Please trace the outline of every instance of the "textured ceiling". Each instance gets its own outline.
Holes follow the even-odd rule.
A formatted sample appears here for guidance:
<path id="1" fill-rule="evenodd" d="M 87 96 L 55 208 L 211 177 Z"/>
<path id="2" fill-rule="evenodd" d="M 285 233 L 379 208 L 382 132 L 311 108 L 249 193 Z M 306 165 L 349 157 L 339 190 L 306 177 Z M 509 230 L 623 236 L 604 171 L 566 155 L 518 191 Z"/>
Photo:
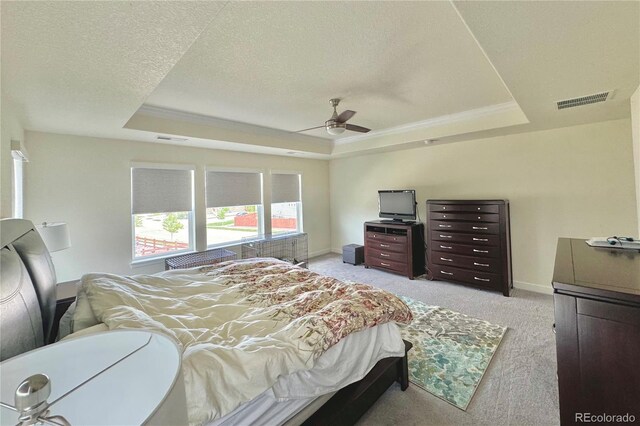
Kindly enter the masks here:
<path id="1" fill-rule="evenodd" d="M 224 4 L 213 2 L 83 2 L 79 1 L 57 2 L 3 2 L 1 8 L 2 93 L 21 107 L 24 128 L 52 132 L 109 136 L 117 133 L 187 50 Z"/>
<path id="2" fill-rule="evenodd" d="M 553 1 L 504 2 L 500 1 L 476 2 L 454 2 L 461 15 L 531 122 L 524 129 L 550 128 L 629 117 L 629 99 L 640 83 L 640 1 L 589 1 L 585 2 Z M 592 94 L 615 89 L 613 98 L 603 103 L 557 111 L 556 101 Z"/>
<path id="3" fill-rule="evenodd" d="M 348 108 L 359 112 L 350 122 L 377 130 L 510 101 L 511 96 L 449 2 L 240 2 L 229 4 L 149 97 L 146 104 L 291 131 L 322 125 L 332 112 L 328 100 L 333 97 L 343 98 L 339 111 Z M 330 137 L 323 129 L 309 134 Z M 355 134 L 347 131 L 344 136 Z"/>
<path id="4" fill-rule="evenodd" d="M 452 141 L 629 117 L 629 96 L 640 85 L 640 1 L 540 2 L 532 1 L 318 2 L 177 2 L 172 1 L 94 2 L 66 1 L 1 2 L 2 97 L 15 105 L 26 130 L 153 141 L 159 133 L 190 137 L 184 145 L 283 154 L 290 150 L 313 158 L 376 149 L 388 150 L 432 137 Z M 335 147 L 322 129 L 300 136 L 289 131 L 321 125 L 331 115 L 328 98 L 343 97 L 340 108 L 359 112 L 350 122 L 374 129 L 364 138 L 352 138 L 356 133 L 346 132 Z M 606 90 L 614 90 L 614 98 L 607 102 L 559 111 L 554 102 Z"/>

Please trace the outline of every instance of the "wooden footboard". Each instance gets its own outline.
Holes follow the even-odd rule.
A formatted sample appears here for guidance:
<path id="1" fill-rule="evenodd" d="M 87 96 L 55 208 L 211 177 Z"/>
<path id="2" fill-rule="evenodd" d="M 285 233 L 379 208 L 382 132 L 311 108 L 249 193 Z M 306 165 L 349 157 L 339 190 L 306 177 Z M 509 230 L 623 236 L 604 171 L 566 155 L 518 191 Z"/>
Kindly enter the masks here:
<path id="1" fill-rule="evenodd" d="M 302 424 L 306 426 L 313 425 L 353 425 L 396 380 L 404 391 L 409 386 L 407 353 L 413 346 L 409 341 L 404 341 L 405 347 L 405 356 L 381 359 L 363 379 L 340 390 L 308 419 Z"/>

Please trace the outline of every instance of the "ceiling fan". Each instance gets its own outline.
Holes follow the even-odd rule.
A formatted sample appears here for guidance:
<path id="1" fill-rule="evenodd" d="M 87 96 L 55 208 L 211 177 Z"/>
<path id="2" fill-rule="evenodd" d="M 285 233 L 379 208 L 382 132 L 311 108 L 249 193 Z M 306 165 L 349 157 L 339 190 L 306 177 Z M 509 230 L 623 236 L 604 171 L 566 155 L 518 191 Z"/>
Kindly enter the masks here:
<path id="1" fill-rule="evenodd" d="M 340 98 L 334 98 L 329 101 L 333 108 L 334 109 L 332 117 L 326 121 L 324 125 L 314 127 L 297 131 L 296 133 L 304 132 L 310 130 L 318 129 L 324 127 L 329 134 L 334 135 L 342 134 L 346 130 L 348 130 L 362 133 L 366 133 L 370 131 L 370 129 L 361 126 L 345 123 L 357 113 L 351 110 L 346 110 L 338 115 L 336 109 L 340 101 Z"/>

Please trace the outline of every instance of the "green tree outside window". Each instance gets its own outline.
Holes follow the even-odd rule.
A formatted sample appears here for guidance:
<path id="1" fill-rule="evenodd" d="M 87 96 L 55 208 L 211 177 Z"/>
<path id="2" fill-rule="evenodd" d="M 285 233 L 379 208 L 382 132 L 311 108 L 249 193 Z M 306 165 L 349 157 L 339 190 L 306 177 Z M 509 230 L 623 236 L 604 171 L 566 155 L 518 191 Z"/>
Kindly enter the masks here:
<path id="1" fill-rule="evenodd" d="M 175 213 L 171 213 L 166 216 L 163 222 L 163 229 L 171 234 L 171 239 L 173 242 L 173 235 L 184 228 L 184 226 L 178 219 L 177 215 Z"/>

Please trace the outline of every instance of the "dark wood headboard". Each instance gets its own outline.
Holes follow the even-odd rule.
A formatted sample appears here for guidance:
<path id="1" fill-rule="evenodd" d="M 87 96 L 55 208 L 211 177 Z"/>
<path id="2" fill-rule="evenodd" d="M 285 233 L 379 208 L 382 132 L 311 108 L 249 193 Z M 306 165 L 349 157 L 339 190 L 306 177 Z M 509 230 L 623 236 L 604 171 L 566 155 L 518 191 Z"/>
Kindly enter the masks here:
<path id="1" fill-rule="evenodd" d="M 49 252 L 32 222 L 21 219 L 1 219 L 0 224 L 0 241 L 1 245 L 0 274 L 0 361 L 44 345 L 48 340 L 53 322 L 56 302 L 55 293 L 56 278 L 55 271 Z"/>

